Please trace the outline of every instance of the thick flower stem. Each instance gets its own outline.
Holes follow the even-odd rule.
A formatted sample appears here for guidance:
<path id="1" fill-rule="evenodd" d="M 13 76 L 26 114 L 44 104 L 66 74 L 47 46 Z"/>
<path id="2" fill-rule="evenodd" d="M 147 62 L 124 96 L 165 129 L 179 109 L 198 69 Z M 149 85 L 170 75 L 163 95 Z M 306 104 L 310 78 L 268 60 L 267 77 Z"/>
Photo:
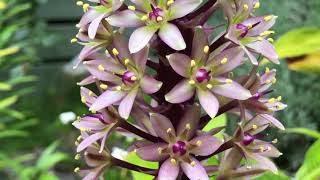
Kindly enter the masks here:
<path id="1" fill-rule="evenodd" d="M 211 154 L 207 156 L 200 156 L 196 158 L 200 161 L 201 161 L 209 158 L 215 155 L 225 151 L 233 147 L 234 145 L 234 144 L 233 140 L 230 140 L 226 142 L 219 147 L 216 151 Z"/>
<path id="2" fill-rule="evenodd" d="M 127 120 L 121 119 L 119 121 L 119 127 L 120 127 L 130 132 L 135 134 L 140 137 L 152 142 L 159 142 L 160 140 L 160 139 L 139 129 L 134 126 L 126 121 Z"/>
<path id="3" fill-rule="evenodd" d="M 148 168 L 139 166 L 134 164 L 129 163 L 125 161 L 115 158 L 112 158 L 111 161 L 113 166 L 116 166 L 130 170 L 136 171 L 139 172 L 146 174 L 152 175 L 154 176 L 158 174 L 158 170 Z"/>

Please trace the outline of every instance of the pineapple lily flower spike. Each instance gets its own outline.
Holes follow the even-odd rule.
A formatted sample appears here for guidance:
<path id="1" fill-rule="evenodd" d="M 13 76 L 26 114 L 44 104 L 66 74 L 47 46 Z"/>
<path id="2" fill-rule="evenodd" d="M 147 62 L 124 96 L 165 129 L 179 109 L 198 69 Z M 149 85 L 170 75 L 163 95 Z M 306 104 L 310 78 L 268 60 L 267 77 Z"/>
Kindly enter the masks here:
<path id="1" fill-rule="evenodd" d="M 86 77 L 79 82 L 81 102 L 87 106 L 89 112 L 77 118 L 73 124 L 81 133 L 75 142 L 77 152 L 75 160 L 84 160 L 86 166 L 76 167 L 74 171 L 85 180 L 95 180 L 102 179 L 103 175 L 111 167 L 118 167 L 150 175 L 159 180 L 205 180 L 214 177 L 219 180 L 246 179 L 260 175 L 266 171 L 277 172 L 277 168 L 270 158 L 276 158 L 282 154 L 276 147 L 277 139 L 266 141 L 269 128 L 286 129 L 274 115 L 288 106 L 282 102 L 282 96 L 274 96 L 276 79 L 276 69 L 265 68 L 261 74 L 261 56 L 277 64 L 279 63 L 277 54 L 274 49 L 271 36 L 274 32 L 270 29 L 276 21 L 276 16 L 271 15 L 261 16 L 254 15 L 261 5 L 259 0 L 210 0 L 202 2 L 202 0 L 132 0 L 128 1 L 118 0 L 88 0 L 89 2 L 77 1 L 77 5 L 82 7 L 85 12 L 78 25 L 79 31 L 71 43 L 80 43 L 83 47 L 75 67 L 82 66 L 88 72 Z M 148 168 L 114 157 L 109 149 L 115 145 L 109 139 L 114 133 L 118 136 L 131 137 L 131 145 L 127 147 L 127 151 L 135 154 L 143 160 L 157 163 L 159 168 Z M 223 127 L 203 128 L 221 114 L 232 114 L 237 117 L 238 122 L 232 133 L 226 133 Z M 215 37 L 215 27 L 210 27 L 208 21 L 219 7 L 226 15 L 227 25 L 222 34 Z M 238 73 L 244 64 L 252 69 L 246 72 Z M 207 164 L 214 159 L 216 165 Z M 217 134 L 223 131 L 223 136 Z"/>

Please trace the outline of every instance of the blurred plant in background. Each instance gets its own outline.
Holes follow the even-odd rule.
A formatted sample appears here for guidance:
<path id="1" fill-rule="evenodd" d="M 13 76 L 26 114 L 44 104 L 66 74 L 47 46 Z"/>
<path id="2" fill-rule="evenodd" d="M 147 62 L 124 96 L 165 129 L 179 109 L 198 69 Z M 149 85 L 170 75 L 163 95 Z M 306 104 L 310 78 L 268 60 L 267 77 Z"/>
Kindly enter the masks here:
<path id="1" fill-rule="evenodd" d="M 20 108 L 19 103 L 23 97 L 28 95 L 36 90 L 33 83 L 38 78 L 32 75 L 28 75 L 29 70 L 37 59 L 36 45 L 39 45 L 39 36 L 35 35 L 42 30 L 33 20 L 33 14 L 36 3 L 34 1 L 22 0 L 0 0 L 0 93 L 0 140 L 1 144 L 0 155 L 0 175 L 1 179 L 19 179 L 23 180 L 36 179 L 58 179 L 49 170 L 58 162 L 66 158 L 66 155 L 55 151 L 58 144 L 54 143 L 41 153 L 40 159 L 38 158 L 39 152 L 27 153 L 28 149 L 24 148 L 25 144 L 18 143 L 18 139 L 22 142 L 26 139 L 32 137 L 32 128 L 40 121 L 34 115 L 30 108 Z"/>

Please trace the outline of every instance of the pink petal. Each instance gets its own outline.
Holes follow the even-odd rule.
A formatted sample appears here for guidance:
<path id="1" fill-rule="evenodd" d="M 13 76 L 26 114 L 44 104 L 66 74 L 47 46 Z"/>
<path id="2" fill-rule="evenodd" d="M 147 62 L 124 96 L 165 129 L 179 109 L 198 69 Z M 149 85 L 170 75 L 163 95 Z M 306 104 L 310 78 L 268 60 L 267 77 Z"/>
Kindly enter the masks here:
<path id="1" fill-rule="evenodd" d="M 249 59 L 253 65 L 258 65 L 258 63 L 257 58 L 246 48 L 247 47 L 241 46 L 245 52 Z"/>
<path id="2" fill-rule="evenodd" d="M 175 0 L 173 4 L 171 5 L 170 6 L 169 11 L 171 12 L 170 15 L 171 15 L 169 19 L 170 20 L 177 19 L 183 17 L 188 14 L 195 10 L 202 2 L 202 0 Z"/>
<path id="3" fill-rule="evenodd" d="M 203 109 L 207 112 L 210 117 L 213 118 L 215 117 L 218 111 L 219 107 L 219 103 L 216 97 L 209 91 L 205 91 L 198 89 L 197 92 L 198 97 L 201 105 Z"/>
<path id="4" fill-rule="evenodd" d="M 123 98 L 119 106 L 119 109 L 118 110 L 121 117 L 125 119 L 128 119 L 133 105 L 135 99 L 138 92 L 138 88 L 131 90 L 127 96 Z"/>
<path id="5" fill-rule="evenodd" d="M 97 99 L 97 95 L 95 94 L 90 90 L 84 87 L 81 87 L 80 91 L 80 95 L 83 102 L 84 100 L 83 104 L 84 103 L 88 106 L 90 107 L 95 101 Z M 92 92 L 92 96 L 91 94 Z"/>
<path id="6" fill-rule="evenodd" d="M 121 60 L 123 61 L 128 58 L 131 59 L 131 55 L 128 47 L 128 43 L 126 39 L 124 38 L 122 34 L 118 33 L 115 33 L 113 38 L 113 42 L 112 42 L 114 46 L 114 48 L 115 48 L 121 53 L 118 55 Z"/>
<path id="7" fill-rule="evenodd" d="M 101 65 L 105 68 L 108 67 L 107 63 L 103 63 L 103 61 L 85 61 L 84 64 L 87 69 L 90 73 L 91 74 L 99 80 L 116 83 L 117 84 L 121 83 L 121 78 L 115 75 L 110 72 L 103 70 L 105 71 L 102 71 L 99 69 L 98 68 L 99 65 Z"/>
<path id="8" fill-rule="evenodd" d="M 169 135 L 167 131 L 169 129 L 171 129 L 171 131 L 174 135 L 175 134 L 175 130 L 170 120 L 166 117 L 160 114 L 159 114 L 154 113 L 150 114 L 150 120 L 155 131 L 157 135 L 163 139 L 164 140 L 168 142 L 169 142 Z"/>
<path id="9" fill-rule="evenodd" d="M 279 58 L 277 53 L 276 52 L 274 47 L 270 42 L 266 40 L 261 40 L 263 41 L 256 41 L 249 44 L 246 46 L 252 49 L 258 53 L 259 53 L 271 61 L 276 64 L 280 64 L 279 60 L 277 59 Z"/>
<path id="10" fill-rule="evenodd" d="M 140 86 L 144 92 L 148 94 L 152 94 L 160 90 L 161 87 L 163 83 L 154 79 L 154 78 L 149 76 L 145 76 L 141 79 Z"/>
<path id="11" fill-rule="evenodd" d="M 106 13 L 101 14 L 93 20 L 89 26 L 88 31 L 89 38 L 94 39 L 95 37 L 100 24 L 103 18 L 109 15 L 110 12 L 106 12 Z"/>
<path id="12" fill-rule="evenodd" d="M 254 17 L 250 18 L 249 19 L 245 21 L 245 23 L 256 24 L 258 21 L 259 23 L 248 31 L 247 36 L 258 36 L 262 33 L 270 29 L 275 23 L 277 18 L 274 15 L 273 18 L 271 20 L 267 21 L 266 21 L 263 19 L 267 16 L 262 16 L 258 17 Z"/>
<path id="13" fill-rule="evenodd" d="M 190 99 L 194 94 L 195 90 L 195 88 L 189 84 L 188 80 L 182 80 L 168 93 L 165 96 L 166 101 L 170 102 L 171 103 L 178 103 L 185 102 L 185 101 Z"/>
<path id="14" fill-rule="evenodd" d="M 182 35 L 179 29 L 174 24 L 166 23 L 160 27 L 159 34 L 159 36 L 161 39 L 163 41 L 174 50 L 182 50 L 186 48 L 186 45 Z"/>
<path id="15" fill-rule="evenodd" d="M 96 133 L 92 135 L 91 135 L 83 140 L 78 146 L 77 148 L 77 152 L 79 152 L 83 150 L 89 146 L 105 136 L 105 132 L 99 132 L 97 133 Z"/>
<path id="16" fill-rule="evenodd" d="M 159 153 L 159 148 L 164 148 L 168 146 L 166 143 L 154 143 L 156 144 L 147 145 L 142 147 L 138 149 L 137 150 L 137 155 L 142 159 L 147 161 L 158 162 L 162 161 L 166 158 L 168 158 L 168 155 L 160 154 Z"/>
<path id="17" fill-rule="evenodd" d="M 194 31 L 195 34 L 194 35 L 192 46 L 191 58 L 194 60 L 199 61 L 203 59 L 207 59 L 208 53 L 204 53 L 204 47 L 209 45 L 208 38 L 208 37 L 204 30 L 201 26 L 197 27 L 196 27 Z"/>
<path id="18" fill-rule="evenodd" d="M 192 150 L 191 153 L 196 155 L 205 156 L 209 155 L 216 151 L 221 145 L 222 144 L 216 137 L 209 135 L 205 135 L 201 136 L 198 136 L 191 140 L 190 143 L 196 144 L 198 140 L 202 142 L 201 145 Z"/>
<path id="19" fill-rule="evenodd" d="M 281 130 L 285 130 L 285 128 L 283 124 L 275 118 L 272 116 L 268 114 L 260 114 L 258 117 L 260 116 L 261 117 L 268 121 L 273 125 Z"/>
<path id="20" fill-rule="evenodd" d="M 123 11 L 122 11 L 110 16 L 107 18 L 106 19 L 110 25 L 118 27 L 138 27 L 142 25 L 143 25 L 143 21 L 141 21 L 137 15 L 133 11 L 129 10 L 125 10 Z"/>
<path id="21" fill-rule="evenodd" d="M 96 78 L 92 75 L 89 76 L 85 78 L 81 81 L 76 84 L 79 86 L 83 86 L 91 84 L 96 82 Z"/>
<path id="22" fill-rule="evenodd" d="M 186 126 L 188 123 L 191 127 L 188 134 L 188 138 L 193 136 L 198 127 L 198 122 L 199 124 L 201 110 L 200 106 L 197 104 L 195 104 L 195 105 L 187 107 L 184 114 L 181 119 L 180 118 L 179 124 L 177 128 L 177 134 L 180 135 L 181 135 L 186 128 Z"/>
<path id="23" fill-rule="evenodd" d="M 241 100 L 245 100 L 251 97 L 253 97 L 252 96 L 249 90 L 245 88 L 236 82 L 234 81 L 231 83 L 226 83 L 222 85 L 216 85 L 210 90 L 215 93 L 229 98 Z M 225 79 L 223 78 L 218 79 L 222 81 Z"/>
<path id="24" fill-rule="evenodd" d="M 188 163 L 182 162 L 181 164 L 181 168 L 182 168 L 184 172 L 190 180 L 209 180 L 209 178 L 206 172 L 206 171 L 201 163 L 196 159 L 192 157 L 191 156 L 191 160 L 195 162 L 195 166 L 192 166 Z"/>
<path id="25" fill-rule="evenodd" d="M 166 160 L 161 166 L 159 170 L 158 179 L 159 180 L 176 180 L 176 177 L 177 179 L 179 173 L 179 169 L 180 169 L 178 164 L 175 164 L 171 163 L 171 159 L 170 158 Z"/>
<path id="26" fill-rule="evenodd" d="M 226 50 L 219 54 L 218 56 L 214 57 L 215 61 L 215 64 L 219 65 L 215 72 L 216 75 L 218 75 L 226 73 L 231 71 L 242 64 L 244 60 L 244 52 L 242 48 L 238 47 L 234 47 Z M 227 63 L 223 64 L 220 62 L 225 58 L 227 58 Z"/>
<path id="27" fill-rule="evenodd" d="M 187 78 L 187 77 L 191 76 L 189 74 L 189 71 L 191 67 L 190 65 L 191 61 L 190 57 L 186 55 L 179 53 L 175 53 L 168 56 L 167 57 L 168 60 L 171 66 L 174 70 L 176 72 L 180 75 Z"/>
<path id="28" fill-rule="evenodd" d="M 109 106 L 121 100 L 126 94 L 124 92 L 120 91 L 108 91 L 110 90 L 106 91 L 97 98 L 95 102 L 94 102 L 90 108 L 90 111 L 97 111 Z"/>
<path id="29" fill-rule="evenodd" d="M 117 64 L 111 61 L 114 61 L 111 59 L 106 59 L 100 60 L 100 59 L 98 60 L 93 60 L 87 61 L 83 64 L 89 68 L 94 68 L 95 72 L 97 70 L 101 71 L 97 68 L 100 66 L 101 66 L 106 70 L 113 73 L 119 74 L 123 74 L 126 70 L 123 66 L 118 63 Z"/>
<path id="30" fill-rule="evenodd" d="M 133 54 L 133 59 L 135 63 L 140 69 L 142 71 L 144 71 L 146 67 L 146 64 L 148 59 L 149 51 L 149 47 L 147 46 L 145 47 L 141 50 L 138 52 Z"/>
<path id="31" fill-rule="evenodd" d="M 129 48 L 131 53 L 135 53 L 139 51 L 145 47 L 149 42 L 150 40 L 158 29 L 158 28 L 146 26 L 144 26 L 135 30 L 130 37 L 129 42 Z"/>

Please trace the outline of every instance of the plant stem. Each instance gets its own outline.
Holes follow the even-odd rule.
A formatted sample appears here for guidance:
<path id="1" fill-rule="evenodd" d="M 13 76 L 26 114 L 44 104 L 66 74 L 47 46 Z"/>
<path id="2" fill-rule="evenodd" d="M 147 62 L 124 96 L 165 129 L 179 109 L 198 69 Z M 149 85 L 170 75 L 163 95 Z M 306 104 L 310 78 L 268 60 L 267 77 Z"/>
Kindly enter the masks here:
<path id="1" fill-rule="evenodd" d="M 133 164 L 130 163 L 113 157 L 111 160 L 113 166 L 116 166 L 127 169 L 139 172 L 146 174 L 152 175 L 154 176 L 158 174 L 158 170 L 154 169 L 152 169 L 140 166 Z"/>
<path id="2" fill-rule="evenodd" d="M 121 119 L 119 121 L 119 127 L 120 127 L 130 132 L 135 134 L 140 137 L 152 142 L 157 142 L 161 141 L 160 139 L 139 129 L 134 126 L 126 121 L 127 120 Z"/>

